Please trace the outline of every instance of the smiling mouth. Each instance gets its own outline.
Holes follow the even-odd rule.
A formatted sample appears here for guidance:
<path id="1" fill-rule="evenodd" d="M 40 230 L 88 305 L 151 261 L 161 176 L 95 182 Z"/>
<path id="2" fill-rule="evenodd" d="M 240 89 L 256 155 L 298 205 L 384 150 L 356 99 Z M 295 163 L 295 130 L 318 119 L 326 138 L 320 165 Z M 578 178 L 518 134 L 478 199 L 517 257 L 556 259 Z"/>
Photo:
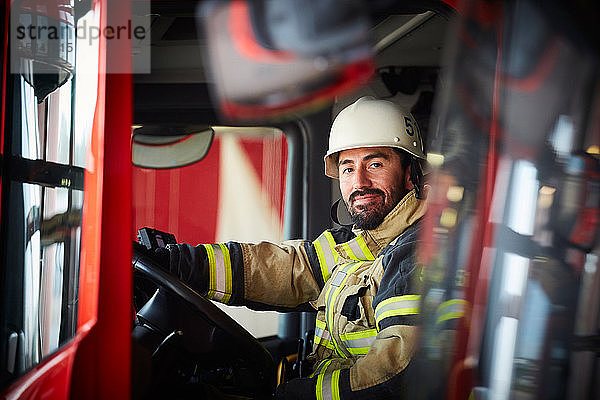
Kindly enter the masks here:
<path id="1" fill-rule="evenodd" d="M 381 195 L 369 194 L 368 195 L 356 196 L 352 203 L 354 204 L 369 203 L 377 199 L 381 198 Z"/>
<path id="2" fill-rule="evenodd" d="M 374 190 L 373 191 L 363 192 L 357 192 L 353 193 L 350 197 L 350 202 L 352 206 L 365 206 L 369 204 L 379 200 L 383 201 L 385 196 L 378 191 Z"/>

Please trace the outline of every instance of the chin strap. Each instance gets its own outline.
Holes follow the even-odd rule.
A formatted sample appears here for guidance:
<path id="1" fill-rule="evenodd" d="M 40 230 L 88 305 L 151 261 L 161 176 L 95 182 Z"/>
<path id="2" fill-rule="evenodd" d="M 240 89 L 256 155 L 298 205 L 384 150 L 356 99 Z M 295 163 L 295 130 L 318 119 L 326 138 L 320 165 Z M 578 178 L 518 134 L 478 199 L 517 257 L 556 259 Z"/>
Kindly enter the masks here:
<path id="1" fill-rule="evenodd" d="M 415 197 L 419 199 L 424 199 L 424 194 L 423 187 L 424 181 L 423 174 L 420 163 L 417 158 L 411 156 L 411 166 L 410 179 L 413 184 L 415 188 Z"/>
<path id="2" fill-rule="evenodd" d="M 335 201 L 331 207 L 330 212 L 330 216 L 333 222 L 334 222 L 339 225 L 347 227 L 351 227 L 353 226 L 352 222 L 351 224 L 345 224 L 340 222 L 338 216 L 338 208 L 340 201 L 341 203 L 342 198 L 339 198 L 339 199 Z"/>

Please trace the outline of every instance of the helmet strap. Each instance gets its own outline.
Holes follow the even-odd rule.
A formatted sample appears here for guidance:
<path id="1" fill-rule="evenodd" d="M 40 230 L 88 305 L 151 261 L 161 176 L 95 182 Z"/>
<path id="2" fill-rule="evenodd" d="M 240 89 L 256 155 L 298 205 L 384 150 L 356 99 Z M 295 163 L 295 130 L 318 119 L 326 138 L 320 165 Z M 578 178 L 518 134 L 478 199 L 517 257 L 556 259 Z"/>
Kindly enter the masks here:
<path id="1" fill-rule="evenodd" d="M 410 179 L 413 184 L 415 188 L 415 192 L 416 198 L 420 199 L 424 199 L 423 185 L 424 181 L 423 174 L 419 161 L 415 157 L 411 157 L 411 162 L 410 167 L 411 165 Z"/>
<path id="2" fill-rule="evenodd" d="M 339 225 L 346 227 L 351 227 L 353 226 L 352 222 L 351 224 L 345 224 L 340 222 L 338 216 L 338 208 L 339 204 L 342 200 L 342 198 L 340 198 L 334 202 L 331 207 L 330 212 L 330 216 L 333 222 L 334 222 Z"/>

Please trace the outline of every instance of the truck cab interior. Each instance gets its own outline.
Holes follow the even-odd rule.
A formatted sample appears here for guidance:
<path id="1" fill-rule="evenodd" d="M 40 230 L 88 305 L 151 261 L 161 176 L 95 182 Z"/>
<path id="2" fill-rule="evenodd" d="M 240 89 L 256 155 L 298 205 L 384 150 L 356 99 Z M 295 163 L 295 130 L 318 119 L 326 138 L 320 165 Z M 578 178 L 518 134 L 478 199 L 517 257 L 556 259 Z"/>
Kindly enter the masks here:
<path id="1" fill-rule="evenodd" d="M 301 238 L 313 240 L 324 230 L 333 226 L 330 214 L 333 202 L 339 198 L 337 183 L 324 175 L 323 162 L 331 120 L 341 108 L 363 95 L 392 99 L 410 109 L 421 126 L 421 131 L 426 133 L 442 61 L 444 39 L 455 12 L 451 6 L 441 2 L 413 5 L 385 1 L 373 2 L 350 20 L 344 14 L 355 10 L 338 10 L 334 16 L 327 15 L 328 21 L 345 21 L 347 25 L 362 18 L 368 21 L 367 31 L 373 50 L 369 79 L 362 78 L 356 89 L 341 91 L 335 102 L 297 110 L 273 117 L 254 118 L 229 116 L 219 109 L 218 79 L 240 80 L 237 76 L 221 76 L 212 72 L 206 58 L 215 54 L 211 37 L 227 35 L 228 31 L 206 32 L 199 26 L 198 3 L 159 1 L 151 3 L 152 26 L 151 72 L 134 76 L 134 121 L 133 152 L 139 154 L 156 149 L 156 145 L 146 145 L 149 129 L 164 135 L 167 129 L 173 129 L 178 141 L 183 131 L 210 136 L 216 130 L 215 143 L 229 131 L 237 132 L 240 137 L 258 137 L 265 126 L 284 133 L 285 159 L 270 174 L 283 173 L 281 229 L 268 238 L 258 228 L 248 240 L 268 239 L 277 241 Z M 298 373 L 304 357 L 310 352 L 314 330 L 314 312 L 290 312 L 269 316 L 277 320 L 277 330 L 258 338 L 268 353 L 257 358 L 252 349 L 259 347 L 239 332 L 244 328 L 225 328 L 205 323 L 212 313 L 222 313 L 214 305 L 196 317 L 198 327 L 206 324 L 204 334 L 190 333 L 184 326 L 194 320 L 187 312 L 166 326 L 152 339 L 152 329 L 161 323 L 151 320 L 158 308 L 165 307 L 165 314 L 174 318 L 175 313 L 155 296 L 138 314 L 139 325 L 134 328 L 134 342 L 147 344 L 140 353 L 152 353 L 150 365 L 161 364 L 159 374 L 151 379 L 155 383 L 171 379 L 179 384 L 161 385 L 169 392 L 186 382 L 209 383 L 237 394 L 269 394 L 277 380 L 275 370 L 281 360 L 293 354 L 300 354 L 299 358 L 288 363 L 288 378 Z M 167 371 L 177 371 L 177 365 L 169 365 L 159 349 L 174 348 L 180 343 L 182 354 L 187 354 L 186 367 L 179 366 L 181 376 L 160 376 Z M 177 217 L 179 230 L 185 222 L 199 224 L 215 210 L 195 203 L 193 212 L 179 208 L 187 217 Z M 198 231 L 191 244 L 216 242 L 216 238 Z M 173 188 L 173 174 L 155 192 L 167 195 Z M 238 191 L 226 194 L 247 201 L 251 195 L 239 186 Z M 235 317 L 239 323 L 261 317 L 250 313 L 246 316 L 238 310 Z M 174 220 L 172 215 L 164 225 L 152 227 L 179 235 L 167 226 Z M 219 187 L 208 185 L 203 190 L 221 196 Z M 146 184 L 138 202 L 134 191 L 134 205 L 142 202 L 141 197 L 150 195 Z M 195 172 L 177 171 L 179 182 Z M 235 224 L 252 224 L 251 220 L 240 217 Z M 147 159 L 168 160 L 158 152 Z M 303 66 L 290 64 L 287 71 L 302 70 Z M 146 227 L 148 221 L 138 220 L 135 229 Z M 210 23 L 204 29 L 217 30 L 220 23 Z M 142 172 L 133 176 L 147 182 L 148 177 Z M 324 27 L 316 27 L 322 36 L 329 34 Z M 200 169 L 208 163 L 202 159 L 195 168 Z M 244 337 L 238 347 L 234 337 Z M 273 85 L 270 81 L 260 82 L 264 86 Z M 177 309 L 185 309 L 179 299 Z M 230 231 L 232 235 L 239 237 L 240 232 Z M 217 171 L 226 175 L 224 166 Z M 314 80 L 325 80 L 332 78 L 325 76 Z M 217 332 L 208 334 L 208 326 Z M 170 362 L 175 363 L 177 357 L 171 356 Z M 144 364 L 135 359 L 134 366 Z M 198 158 L 206 153 L 199 149 Z M 348 218 L 340 211 L 340 219 Z M 155 386 L 148 391 L 158 393 Z M 238 71 L 247 65 L 237 65 Z M 260 211 L 248 209 L 249 214 Z M 196 198 L 207 196 L 197 193 Z M 232 240 L 221 233 L 223 239 Z M 251 88 L 247 91 L 266 89 Z M 193 131 L 194 127 L 205 132 Z"/>
<path id="2" fill-rule="evenodd" d="M 309 310 L 253 310 L 223 306 L 206 299 L 166 272 L 154 249 L 170 243 L 314 239 L 324 230 L 349 221 L 335 180 L 325 177 L 323 162 L 332 121 L 341 109 L 363 95 L 386 98 L 411 111 L 420 127 L 427 156 L 426 181 L 431 187 L 417 257 L 424 269 L 420 345 L 412 360 L 413 385 L 401 390 L 414 399 L 596 399 L 600 392 L 600 98 L 600 49 L 597 1 L 456 1 L 160 0 L 133 2 L 86 0 L 45 8 L 30 0 L 14 0 L 3 7 L 2 119 L 0 149 L 0 393 L 3 398 L 172 398 L 227 399 L 272 398 L 276 384 L 310 372 L 303 361 L 312 348 L 315 315 Z M 17 24 L 54 21 L 59 27 L 104 26 L 123 20 L 143 21 L 151 40 L 133 40 L 122 49 L 105 37 L 97 41 L 77 38 L 77 57 L 61 39 L 55 47 L 21 45 L 9 35 Z"/>
<path id="3" fill-rule="evenodd" d="M 444 39 L 456 10 L 442 2 L 429 2 L 417 5 L 382 1 L 372 3 L 349 21 L 365 19 L 373 56 L 368 65 L 370 77 L 357 76 L 356 89 L 340 91 L 335 102 L 285 112 L 274 117 L 250 118 L 225 115 L 219 107 L 219 79 L 240 80 L 237 76 L 223 77 L 211 72 L 207 57 L 214 54 L 211 36 L 226 35 L 227 31 L 205 32 L 199 24 L 199 11 L 197 2 L 154 1 L 151 5 L 152 24 L 151 73 L 134 76 L 134 116 L 133 155 L 139 154 L 138 165 L 168 163 L 172 158 L 161 154 L 156 145 L 147 143 L 153 132 L 163 136 L 170 128 L 177 141 L 183 132 L 216 137 L 201 142 L 225 144 L 219 138 L 236 135 L 247 140 L 259 140 L 265 127 L 284 135 L 285 157 L 270 173 L 284 175 L 270 180 L 282 180 L 281 229 L 266 238 L 258 228 L 248 240 L 268 239 L 277 241 L 301 238 L 313 240 L 324 230 L 333 226 L 331 215 L 332 203 L 339 198 L 337 183 L 324 175 L 323 162 L 331 120 L 341 108 L 363 95 L 392 99 L 410 109 L 426 135 L 442 61 Z M 151 290 L 137 298 L 153 299 L 137 311 L 138 323 L 134 330 L 134 343 L 140 343 L 138 355 L 146 355 L 146 371 L 153 368 L 151 393 L 157 393 L 157 387 L 171 393 L 178 387 L 193 393 L 190 388 L 208 384 L 237 395 L 269 395 L 276 381 L 298 375 L 304 357 L 311 351 L 314 332 L 314 312 L 290 312 L 268 315 L 277 322 L 276 328 L 258 340 L 268 350 L 263 354 L 242 327 L 231 321 L 229 329 L 214 322 L 226 318 L 218 308 L 204 300 L 200 313 L 177 311 L 191 308 L 185 301 L 163 299 Z M 143 180 L 143 197 L 160 193 L 166 197 L 173 188 L 173 175 L 162 171 L 168 178 L 147 177 L 152 172 L 142 171 L 133 178 Z M 188 204 L 179 208 L 186 217 L 178 217 L 177 229 L 184 231 L 184 223 L 202 224 L 203 218 L 212 219 L 210 206 Z M 198 230 L 195 237 L 183 240 L 172 229 L 173 216 L 161 221 L 153 215 L 154 228 L 174 233 L 178 241 L 192 240 L 191 244 L 217 242 L 216 237 Z M 242 182 L 238 182 L 238 191 L 227 194 L 243 200 L 233 206 L 253 214 L 261 212 L 243 206 L 253 194 L 243 191 Z M 140 274 L 155 275 L 155 280 L 170 281 L 146 259 L 147 265 L 140 267 Z M 202 159 L 195 168 L 176 172 L 179 183 L 199 168 L 211 168 L 209 163 Z M 262 315 L 236 310 L 235 319 L 243 325 Z M 195 190 L 220 195 L 220 183 Z M 342 14 L 354 11 L 340 9 L 328 20 L 349 20 Z M 135 221 L 134 231 L 153 223 L 141 217 Z M 155 179 L 157 186 L 154 193 L 148 192 L 148 179 Z M 168 297 L 187 297 L 171 286 Z M 178 346 L 182 349 L 179 355 L 160 356 Z M 302 71 L 303 66 L 290 64 L 286 73 L 291 76 L 295 69 Z M 252 225 L 252 220 L 242 217 L 233 223 Z M 198 159 L 215 149 L 197 150 Z M 311 79 L 331 85 L 325 76 Z M 241 233 L 229 228 L 230 235 L 237 239 Z M 171 322 L 161 321 L 159 315 L 170 315 Z M 284 358 L 287 365 L 287 375 L 279 364 Z M 317 97 L 317 89 L 311 88 L 307 95 Z M 211 24 L 204 29 L 218 29 L 219 23 Z M 221 166 L 217 173 L 226 174 L 226 166 Z M 145 364 L 134 358 L 134 367 Z M 171 150 L 176 146 L 169 142 L 164 147 Z M 197 193 L 192 197 L 203 198 L 207 194 Z M 233 239 L 220 232 L 222 240 Z M 141 161 L 143 153 L 154 152 Z M 259 171 L 263 183 L 266 171 Z M 339 219 L 349 218 L 340 211 Z M 316 27 L 328 35 L 324 27 Z M 222 225 L 216 229 L 228 231 Z M 248 156 L 258 158 L 251 151 Z M 144 260 L 142 248 L 139 258 Z M 267 157 L 261 152 L 262 162 Z"/>

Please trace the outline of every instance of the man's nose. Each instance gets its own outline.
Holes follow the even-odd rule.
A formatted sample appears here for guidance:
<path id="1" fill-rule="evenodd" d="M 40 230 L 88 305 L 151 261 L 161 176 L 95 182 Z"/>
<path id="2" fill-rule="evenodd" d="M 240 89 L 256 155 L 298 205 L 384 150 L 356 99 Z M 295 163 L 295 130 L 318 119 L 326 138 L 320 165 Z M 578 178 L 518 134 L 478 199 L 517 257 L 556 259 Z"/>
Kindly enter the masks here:
<path id="1" fill-rule="evenodd" d="M 371 187 L 372 183 L 366 170 L 362 168 L 358 168 L 356 172 L 354 177 L 353 188 L 354 190 L 358 190 Z"/>

